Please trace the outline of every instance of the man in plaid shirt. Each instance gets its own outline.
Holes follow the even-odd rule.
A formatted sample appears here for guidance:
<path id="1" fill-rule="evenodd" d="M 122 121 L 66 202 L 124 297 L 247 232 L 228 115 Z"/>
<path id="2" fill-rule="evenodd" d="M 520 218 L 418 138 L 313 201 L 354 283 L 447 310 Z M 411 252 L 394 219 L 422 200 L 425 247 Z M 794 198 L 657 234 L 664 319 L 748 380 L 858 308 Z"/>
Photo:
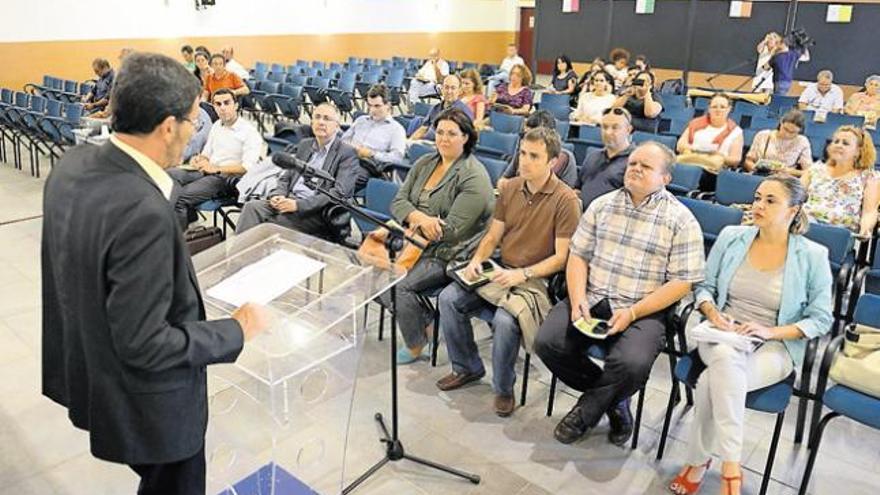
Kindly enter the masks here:
<path id="1" fill-rule="evenodd" d="M 534 344 L 535 351 L 555 375 L 569 386 L 583 392 L 577 403 L 555 428 L 554 435 L 561 443 L 570 443 L 582 437 L 607 413 L 611 427 L 608 440 L 618 445 L 624 445 L 632 433 L 633 424 L 628 399 L 646 383 L 653 363 L 663 346 L 667 311 L 692 290 L 692 285 L 703 280 L 705 262 L 702 232 L 691 212 L 664 188 L 671 178 L 674 156 L 668 148 L 656 142 L 646 142 L 633 151 L 628 160 L 623 188 L 599 197 L 588 206 L 571 241 L 566 273 L 569 297 L 555 306 L 540 328 Z M 607 339 L 601 340 L 588 337 L 572 324 L 582 318 L 587 321 L 594 317 L 608 320 Z M 596 352 L 587 353 L 588 347 L 597 345 L 602 359 L 597 359 Z"/>

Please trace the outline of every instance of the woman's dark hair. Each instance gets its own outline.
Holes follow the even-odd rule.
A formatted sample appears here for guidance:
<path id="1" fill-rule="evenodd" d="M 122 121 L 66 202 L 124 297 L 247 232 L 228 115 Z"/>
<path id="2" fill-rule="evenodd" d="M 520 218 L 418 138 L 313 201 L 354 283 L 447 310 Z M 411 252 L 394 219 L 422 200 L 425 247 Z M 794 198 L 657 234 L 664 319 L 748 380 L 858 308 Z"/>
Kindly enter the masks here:
<path id="1" fill-rule="evenodd" d="M 529 129 L 534 129 L 542 127 L 556 130 L 557 123 L 553 114 L 546 110 L 539 110 L 534 112 L 528 116 L 525 122 L 525 127 Z"/>
<path id="2" fill-rule="evenodd" d="M 639 72 L 632 77 L 634 81 L 638 79 L 643 75 L 647 75 L 649 79 L 651 84 L 651 88 L 653 88 L 655 84 L 655 78 L 652 72 L 648 71 L 641 71 Z"/>
<path id="3" fill-rule="evenodd" d="M 806 120 L 805 116 L 800 110 L 796 109 L 791 109 L 782 116 L 780 120 L 780 126 L 785 123 L 789 123 L 798 126 L 800 134 L 805 130 Z"/>
<path id="4" fill-rule="evenodd" d="M 806 191 L 799 179 L 790 176 L 774 175 L 763 180 L 778 182 L 785 190 L 788 197 L 787 205 L 791 207 L 799 207 L 789 227 L 789 230 L 792 234 L 801 235 L 805 234 L 809 229 L 809 218 L 803 208 L 808 196 Z"/>
<path id="5" fill-rule="evenodd" d="M 610 53 L 609 57 L 612 64 L 621 59 L 630 60 L 630 53 L 626 49 L 622 48 L 614 48 Z"/>
<path id="6" fill-rule="evenodd" d="M 561 60 L 566 66 L 565 71 L 566 74 L 572 71 L 573 69 L 572 63 L 570 59 L 567 55 L 563 54 L 557 57 L 554 64 L 553 75 L 558 77 L 563 74 L 558 71 L 558 64 Z"/>
<path id="7" fill-rule="evenodd" d="M 441 121 L 450 121 L 456 124 L 461 132 L 468 138 L 464 146 L 464 155 L 469 156 L 476 145 L 478 140 L 478 134 L 470 117 L 461 109 L 454 107 L 450 107 L 439 114 L 434 123 L 435 132 Z"/>
<path id="8" fill-rule="evenodd" d="M 605 79 L 606 83 L 610 86 L 610 91 L 614 93 L 616 81 L 612 75 L 603 69 L 592 73 L 587 83 L 589 91 L 592 91 L 592 83 L 594 78 L 601 75 Z"/>
<path id="9" fill-rule="evenodd" d="M 210 60 L 211 56 L 209 53 L 197 50 L 194 55 L 194 59 L 200 57 L 204 57 L 208 63 Z"/>
<path id="10" fill-rule="evenodd" d="M 191 45 L 183 45 L 180 50 L 182 53 L 193 54 L 194 51 Z"/>
<path id="11" fill-rule="evenodd" d="M 201 85 L 184 66 L 175 60 L 163 55 L 147 53 L 134 53 L 126 57 L 116 76 L 110 95 L 112 116 L 112 127 L 115 132 L 131 134 L 149 134 L 162 122 L 170 116 L 180 120 L 187 118 L 201 91 Z"/>
<path id="12" fill-rule="evenodd" d="M 209 56 L 210 56 L 210 52 L 207 47 L 203 45 L 200 45 L 195 48 L 196 53 L 197 52 L 201 52 L 204 53 Z"/>

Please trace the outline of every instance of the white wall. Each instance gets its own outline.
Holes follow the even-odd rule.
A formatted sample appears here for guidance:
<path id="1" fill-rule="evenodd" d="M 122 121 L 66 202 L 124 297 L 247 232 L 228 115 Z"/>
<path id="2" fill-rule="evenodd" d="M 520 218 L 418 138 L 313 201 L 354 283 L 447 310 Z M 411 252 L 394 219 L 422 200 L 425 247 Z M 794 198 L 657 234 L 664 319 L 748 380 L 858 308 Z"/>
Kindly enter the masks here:
<path id="1" fill-rule="evenodd" d="M 194 0 L 0 0 L 3 13 L 3 28 L 0 32 L 0 42 L 64 40 L 170 38 L 203 36 L 394 32 L 505 31 L 515 31 L 518 12 L 516 0 L 216 0 L 216 6 L 199 11 L 194 9 Z"/>

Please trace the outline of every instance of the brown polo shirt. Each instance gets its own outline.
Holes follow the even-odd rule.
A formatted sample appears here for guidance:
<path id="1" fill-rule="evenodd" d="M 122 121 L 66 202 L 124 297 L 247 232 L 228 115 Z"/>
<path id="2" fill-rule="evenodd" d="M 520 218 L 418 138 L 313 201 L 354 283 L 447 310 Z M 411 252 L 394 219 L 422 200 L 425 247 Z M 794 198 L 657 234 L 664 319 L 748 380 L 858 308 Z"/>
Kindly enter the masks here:
<path id="1" fill-rule="evenodd" d="M 570 239 L 576 230 L 581 212 L 576 193 L 558 178 L 555 174 L 551 174 L 550 178 L 540 191 L 533 193 L 529 192 L 524 178 L 518 177 L 505 181 L 500 188 L 494 214 L 495 219 L 504 223 L 505 227 L 501 243 L 502 264 L 514 268 L 524 268 L 535 264 L 555 254 L 555 238 Z"/>

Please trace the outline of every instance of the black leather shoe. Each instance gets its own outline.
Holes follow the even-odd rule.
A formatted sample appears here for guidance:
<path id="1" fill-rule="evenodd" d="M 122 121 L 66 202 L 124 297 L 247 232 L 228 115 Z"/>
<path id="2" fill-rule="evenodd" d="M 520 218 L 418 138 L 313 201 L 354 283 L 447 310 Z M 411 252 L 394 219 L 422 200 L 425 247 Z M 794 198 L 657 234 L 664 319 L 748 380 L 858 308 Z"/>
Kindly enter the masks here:
<path id="1" fill-rule="evenodd" d="M 622 447 L 627 443 L 633 433 L 634 423 L 632 415 L 630 411 L 630 399 L 628 398 L 616 404 L 612 409 L 605 411 L 609 419 L 610 427 L 608 435 L 608 440 L 613 444 Z"/>
<path id="2" fill-rule="evenodd" d="M 564 444 L 569 444 L 574 442 L 583 437 L 590 428 L 583 420 L 580 406 L 576 405 L 557 425 L 554 431 L 554 437 L 560 442 Z"/>

